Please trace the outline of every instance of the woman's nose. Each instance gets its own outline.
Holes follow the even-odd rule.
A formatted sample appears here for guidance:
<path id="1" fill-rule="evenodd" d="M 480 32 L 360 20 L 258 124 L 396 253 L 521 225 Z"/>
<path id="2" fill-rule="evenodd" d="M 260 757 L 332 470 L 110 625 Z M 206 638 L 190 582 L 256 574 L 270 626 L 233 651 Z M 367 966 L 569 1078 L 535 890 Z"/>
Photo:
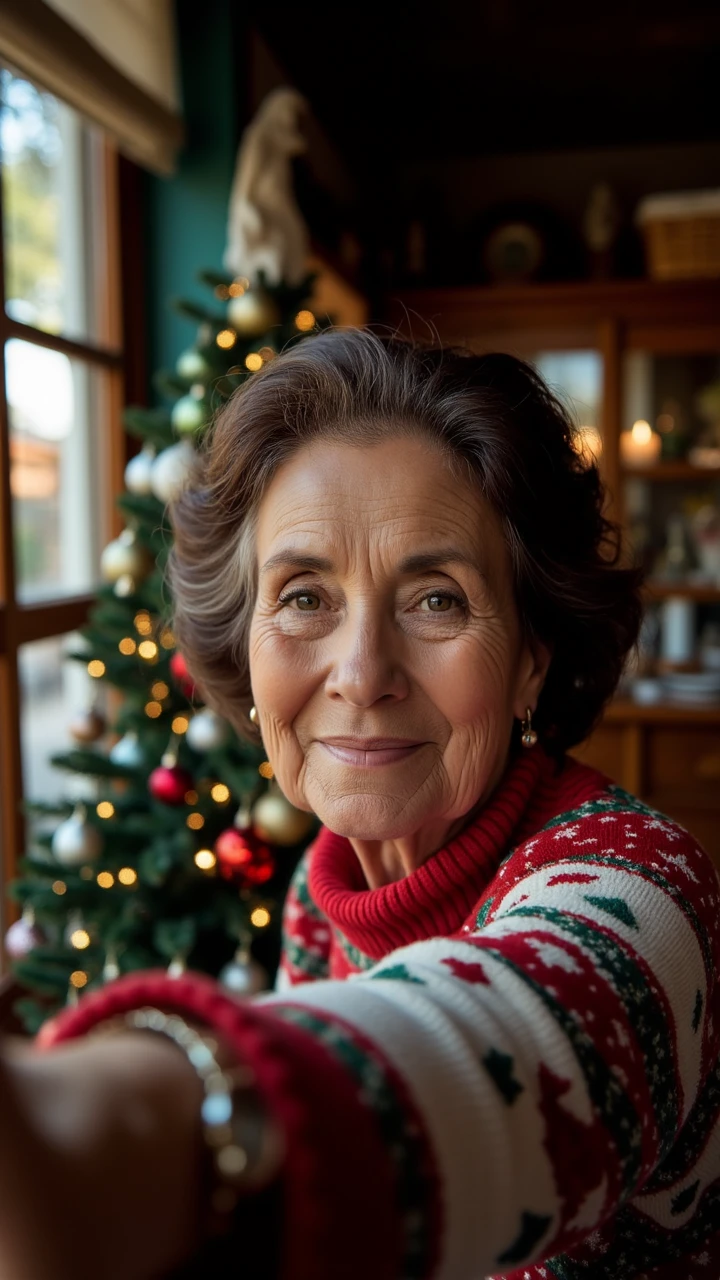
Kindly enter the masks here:
<path id="1" fill-rule="evenodd" d="M 330 673 L 326 681 L 326 691 L 329 696 L 342 699 L 356 706 L 367 707 L 384 698 L 400 700 L 408 695 L 409 683 L 401 659 L 397 639 L 393 634 L 392 624 L 368 609 L 348 614 L 345 621 L 333 631 L 332 641 L 333 649 Z"/>

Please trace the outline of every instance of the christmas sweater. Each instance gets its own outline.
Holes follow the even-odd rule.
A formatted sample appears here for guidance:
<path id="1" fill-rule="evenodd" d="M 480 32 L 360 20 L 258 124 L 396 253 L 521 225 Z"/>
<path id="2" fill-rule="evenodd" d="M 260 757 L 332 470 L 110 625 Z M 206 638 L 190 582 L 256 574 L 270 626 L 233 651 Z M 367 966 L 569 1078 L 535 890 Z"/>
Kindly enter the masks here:
<path id="1" fill-rule="evenodd" d="M 569 760 L 558 766 L 537 747 L 516 760 L 483 811 L 465 830 L 403 880 L 370 890 L 348 840 L 323 829 L 300 863 L 285 906 L 283 955 L 276 992 L 240 1004 L 208 979 L 131 974 L 60 1016 L 44 1043 L 82 1033 L 119 1010 L 154 1001 L 199 1016 L 225 1034 L 254 1067 L 258 1084 L 285 1130 L 287 1150 L 283 1176 L 282 1276 L 288 1280 L 696 1280 L 720 1278 L 720 881 L 708 856 L 687 832 L 584 766 Z"/>

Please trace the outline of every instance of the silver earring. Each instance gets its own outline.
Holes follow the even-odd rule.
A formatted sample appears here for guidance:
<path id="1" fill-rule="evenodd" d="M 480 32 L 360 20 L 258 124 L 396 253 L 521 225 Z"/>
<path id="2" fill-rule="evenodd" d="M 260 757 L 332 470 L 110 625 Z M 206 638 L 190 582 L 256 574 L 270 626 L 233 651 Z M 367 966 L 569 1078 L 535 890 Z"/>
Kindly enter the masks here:
<path id="1" fill-rule="evenodd" d="M 529 707 L 526 710 L 525 718 L 522 724 L 522 728 L 521 741 L 524 748 L 531 748 L 535 746 L 538 740 L 538 735 L 532 726 L 532 713 Z"/>

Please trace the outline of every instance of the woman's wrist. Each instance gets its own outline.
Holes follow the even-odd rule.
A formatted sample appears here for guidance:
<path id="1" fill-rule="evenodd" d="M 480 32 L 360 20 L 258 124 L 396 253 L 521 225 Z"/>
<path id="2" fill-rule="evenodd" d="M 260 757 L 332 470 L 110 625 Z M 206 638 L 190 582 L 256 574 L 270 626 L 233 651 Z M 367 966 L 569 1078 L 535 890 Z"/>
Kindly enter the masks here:
<path id="1" fill-rule="evenodd" d="M 247 1063 L 243 1063 L 224 1038 L 201 1024 L 155 1007 L 145 1006 L 99 1024 L 92 1035 L 103 1036 L 143 1032 L 162 1037 L 182 1055 L 194 1073 L 202 1089 L 198 1112 L 205 1150 L 204 1171 L 201 1211 L 203 1237 L 229 1230 L 233 1213 L 240 1197 L 269 1185 L 280 1170 L 283 1153 L 283 1142 L 279 1127 L 273 1123 L 259 1095 L 253 1070 Z"/>

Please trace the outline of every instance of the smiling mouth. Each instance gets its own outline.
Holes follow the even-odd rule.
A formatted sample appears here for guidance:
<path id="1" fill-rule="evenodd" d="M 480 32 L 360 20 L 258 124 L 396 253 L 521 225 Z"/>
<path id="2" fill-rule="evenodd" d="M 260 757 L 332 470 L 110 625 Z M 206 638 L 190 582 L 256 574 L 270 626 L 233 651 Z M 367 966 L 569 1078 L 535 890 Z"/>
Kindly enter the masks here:
<path id="1" fill-rule="evenodd" d="M 416 753 L 426 743 L 407 740 L 391 739 L 370 740 L 363 743 L 359 740 L 335 738 L 320 741 L 320 745 L 334 758 L 343 764 L 366 768 L 393 764 L 403 760 Z"/>

